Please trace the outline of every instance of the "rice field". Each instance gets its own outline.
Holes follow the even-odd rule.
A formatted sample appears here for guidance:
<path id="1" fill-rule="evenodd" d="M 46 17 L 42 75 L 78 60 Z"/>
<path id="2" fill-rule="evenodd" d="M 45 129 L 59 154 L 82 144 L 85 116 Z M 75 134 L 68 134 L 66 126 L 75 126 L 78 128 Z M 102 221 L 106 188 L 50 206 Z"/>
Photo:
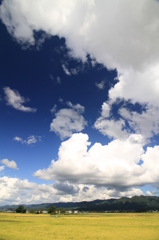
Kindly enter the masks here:
<path id="1" fill-rule="evenodd" d="M 70 215 L 61 215 L 53 216 L 41 214 L 37 215 L 31 214 L 0 213 L 0 240 L 43 240 L 45 239 L 50 240 L 54 239 L 59 240 L 85 240 L 83 239 L 92 240 L 116 240 L 114 239 L 123 240 L 159 240 L 159 213 L 144 213 L 142 214 L 124 213 L 119 214 L 115 213 L 88 214 Z"/>

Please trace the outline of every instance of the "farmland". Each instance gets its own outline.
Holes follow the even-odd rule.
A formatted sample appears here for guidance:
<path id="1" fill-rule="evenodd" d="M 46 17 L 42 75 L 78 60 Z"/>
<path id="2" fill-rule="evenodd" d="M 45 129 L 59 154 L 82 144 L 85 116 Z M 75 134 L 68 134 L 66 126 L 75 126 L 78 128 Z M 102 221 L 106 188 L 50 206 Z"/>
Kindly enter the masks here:
<path id="1" fill-rule="evenodd" d="M 131 213 L 120 213 L 122 214 L 114 213 L 89 214 L 69 215 L 59 215 L 55 216 L 40 214 L 26 214 L 4 213 L 0 213 L 0 240 L 19 240 L 23 239 L 26 240 L 47 239 L 66 240 L 64 239 L 73 240 L 82 240 L 86 239 L 97 240 L 104 240 L 108 239 L 111 240 L 120 239 L 124 240 L 125 239 L 134 240 L 138 239 L 151 240 L 159 240 L 159 213 L 137 213 L 139 214 Z"/>

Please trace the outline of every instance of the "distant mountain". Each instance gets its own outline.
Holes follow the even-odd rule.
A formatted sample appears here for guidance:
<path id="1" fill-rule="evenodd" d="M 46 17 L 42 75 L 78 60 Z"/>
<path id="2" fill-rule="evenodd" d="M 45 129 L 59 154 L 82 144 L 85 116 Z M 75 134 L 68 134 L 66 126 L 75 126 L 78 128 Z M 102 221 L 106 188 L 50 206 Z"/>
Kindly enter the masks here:
<path id="1" fill-rule="evenodd" d="M 28 205 L 24 205 L 26 209 L 36 209 L 34 210 L 41 209 L 46 209 L 46 210 L 50 207 L 54 205 L 57 208 L 73 209 L 77 209 L 80 211 L 95 211 L 99 212 L 104 211 L 144 211 L 155 210 L 159 210 L 159 197 L 147 196 L 135 196 L 131 198 L 128 198 L 124 197 L 119 199 L 97 200 L 92 201 L 86 202 L 88 201 L 78 202 L 68 202 L 48 203 L 36 204 Z M 0 210 L 5 209 L 15 209 L 20 205 L 8 205 L 0 207 Z"/>

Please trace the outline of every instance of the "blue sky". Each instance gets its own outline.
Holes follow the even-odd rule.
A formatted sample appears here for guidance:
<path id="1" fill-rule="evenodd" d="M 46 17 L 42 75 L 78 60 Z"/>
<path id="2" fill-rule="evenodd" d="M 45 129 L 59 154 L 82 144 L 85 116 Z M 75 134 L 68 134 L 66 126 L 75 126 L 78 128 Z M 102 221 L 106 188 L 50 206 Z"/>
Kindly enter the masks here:
<path id="1" fill-rule="evenodd" d="M 87 1 L 37 0 L 2 0 L 0 4 L 0 47 L 0 131 L 0 205 L 26 203 L 26 204 L 35 203 L 65 201 L 77 201 L 114 198 L 125 196 L 130 197 L 136 195 L 158 195 L 159 179 L 158 175 L 159 167 L 159 114 L 159 69 L 158 45 L 159 37 L 159 5 L 158 1 L 141 0 L 140 4 L 136 1 L 115 1 L 91 0 Z"/>

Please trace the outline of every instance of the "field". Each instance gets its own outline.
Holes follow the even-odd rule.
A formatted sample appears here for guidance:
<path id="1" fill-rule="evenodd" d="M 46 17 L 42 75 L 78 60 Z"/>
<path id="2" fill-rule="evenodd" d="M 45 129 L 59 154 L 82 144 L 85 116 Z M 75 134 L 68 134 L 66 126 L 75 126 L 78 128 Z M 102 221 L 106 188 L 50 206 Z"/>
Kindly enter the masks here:
<path id="1" fill-rule="evenodd" d="M 0 240 L 37 240 L 35 239 L 43 240 L 45 239 L 50 240 L 54 239 L 59 240 L 85 240 L 83 239 L 92 240 L 125 240 L 159 240 L 159 213 L 151 213 L 135 214 L 131 213 L 125 214 L 126 213 L 118 214 L 113 213 L 97 214 L 92 214 L 68 215 L 70 216 L 65 215 L 51 216 L 47 214 L 46 215 L 42 214 L 37 215 L 31 214 L 0 213 Z"/>

